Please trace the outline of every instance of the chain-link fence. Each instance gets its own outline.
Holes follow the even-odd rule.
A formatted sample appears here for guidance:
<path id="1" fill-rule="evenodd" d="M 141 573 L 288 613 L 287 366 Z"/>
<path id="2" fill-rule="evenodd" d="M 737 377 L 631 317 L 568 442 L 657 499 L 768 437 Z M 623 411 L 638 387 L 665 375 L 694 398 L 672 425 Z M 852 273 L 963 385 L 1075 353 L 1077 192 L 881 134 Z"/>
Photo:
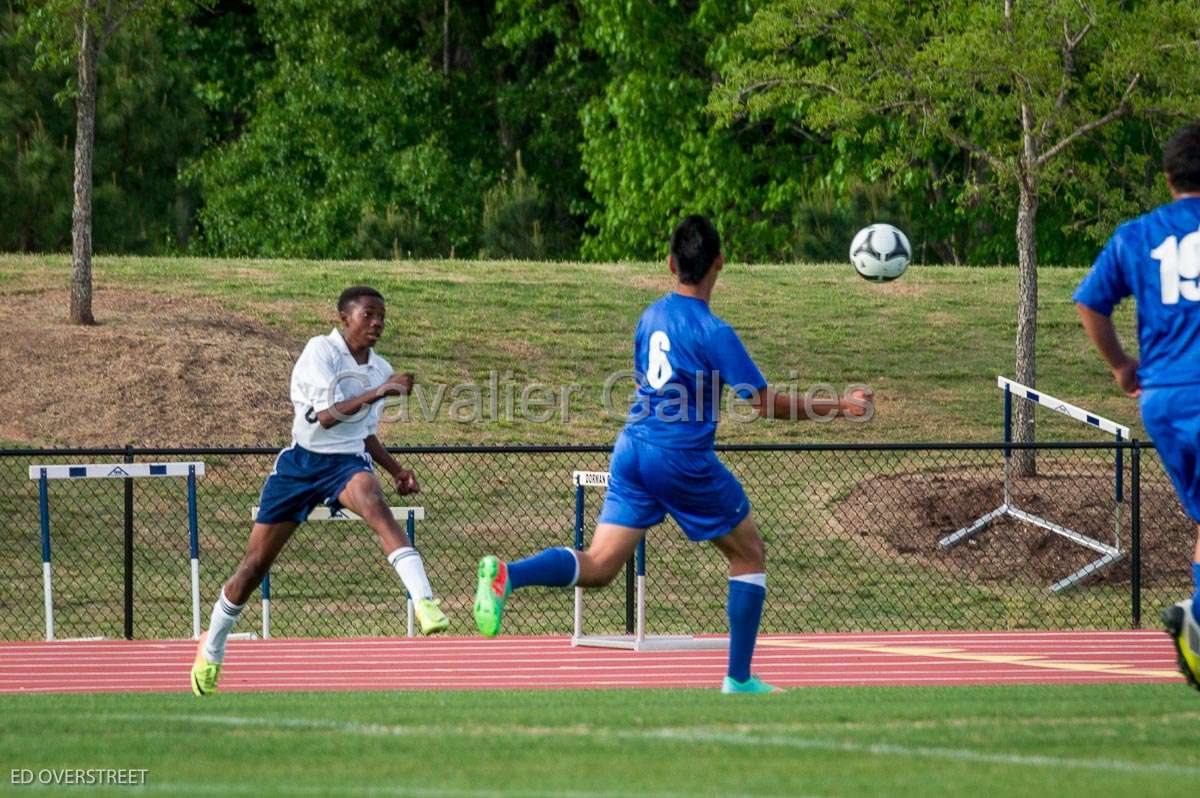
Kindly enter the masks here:
<path id="1" fill-rule="evenodd" d="M 1154 610 L 1191 592 L 1189 564 L 1196 528 L 1183 512 L 1151 446 L 1108 444 L 1038 444 L 1038 476 L 1005 478 L 1004 444 L 727 446 L 718 451 L 744 485 L 767 545 L 769 590 L 763 629 L 774 632 L 910 629 L 1116 628 L 1139 624 L 1142 605 Z M 185 479 L 72 479 L 47 483 L 57 635 L 178 639 L 193 633 Z M 457 634 L 473 633 L 471 610 L 476 560 L 488 552 L 510 559 L 574 541 L 575 470 L 606 470 L 608 447 L 424 447 L 392 449 L 421 479 L 422 493 L 392 502 L 425 507 L 415 535 L 430 577 Z M 203 617 L 242 555 L 259 491 L 277 452 L 273 449 L 109 450 L 0 450 L 0 639 L 37 639 L 45 634 L 38 482 L 29 478 L 29 465 L 203 460 L 207 473 L 197 481 Z M 272 569 L 272 634 L 280 636 L 403 635 L 405 629 L 404 590 L 368 528 L 357 522 L 312 522 L 301 526 Z M 647 537 L 647 632 L 724 632 L 725 564 L 712 546 L 690 544 L 670 520 Z M 572 625 L 572 591 L 534 588 L 516 594 L 506 612 L 506 633 L 568 633 Z M 1004 515 L 948 550 L 938 542 L 1002 505 L 1012 506 L 1120 553 L 1113 566 L 1091 574 L 1071 589 L 1053 592 L 1051 586 L 1102 556 L 1059 533 Z M 590 633 L 623 632 L 627 621 L 626 579 L 618 578 L 610 587 L 587 593 L 585 623 Z M 604 496 L 600 487 L 585 491 L 585 527 L 590 533 Z M 237 630 L 258 630 L 261 604 L 253 597 Z"/>

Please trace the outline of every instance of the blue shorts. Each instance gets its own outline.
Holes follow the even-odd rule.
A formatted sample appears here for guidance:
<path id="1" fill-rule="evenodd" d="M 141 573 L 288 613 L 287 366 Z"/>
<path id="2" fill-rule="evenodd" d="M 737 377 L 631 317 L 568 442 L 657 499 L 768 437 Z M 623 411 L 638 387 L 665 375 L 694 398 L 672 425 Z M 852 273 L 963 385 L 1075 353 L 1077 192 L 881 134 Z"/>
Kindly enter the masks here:
<path id="1" fill-rule="evenodd" d="M 1144 389 L 1139 400 L 1143 422 L 1172 481 L 1184 509 L 1193 520 L 1200 522 L 1200 413 L 1196 412 L 1196 401 L 1200 394 L 1200 385 L 1191 385 Z"/>
<path id="2" fill-rule="evenodd" d="M 739 482 L 720 461 L 712 450 L 685 450 L 660 447 L 623 433 L 616 442 L 611 458 L 609 483 L 599 522 L 643 529 L 659 524 L 668 512 L 692 541 L 704 541 L 727 534 L 750 513 L 750 503 Z"/>
<path id="3" fill-rule="evenodd" d="M 261 491 L 256 522 L 268 524 L 290 521 L 303 523 L 313 508 L 322 503 L 334 510 L 342 508 L 337 498 L 353 476 L 360 472 L 373 473 L 372 463 L 368 454 L 329 454 L 315 453 L 294 444 L 278 455 L 273 469 Z"/>

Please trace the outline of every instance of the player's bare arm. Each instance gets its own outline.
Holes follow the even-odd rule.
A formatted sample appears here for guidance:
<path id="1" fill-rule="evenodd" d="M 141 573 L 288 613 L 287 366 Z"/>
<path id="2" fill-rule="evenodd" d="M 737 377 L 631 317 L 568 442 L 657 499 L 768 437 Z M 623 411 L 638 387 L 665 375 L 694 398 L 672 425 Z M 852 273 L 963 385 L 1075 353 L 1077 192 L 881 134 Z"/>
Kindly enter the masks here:
<path id="1" fill-rule="evenodd" d="M 1076 306 L 1085 331 L 1111 369 L 1114 378 L 1120 388 L 1127 396 L 1136 397 L 1140 395 L 1141 389 L 1138 379 L 1137 372 L 1139 361 L 1127 354 L 1121 344 L 1110 316 L 1102 314 L 1077 301 Z"/>
<path id="2" fill-rule="evenodd" d="M 404 468 L 400 464 L 386 449 L 376 435 L 371 435 L 364 439 L 365 448 L 372 460 L 385 470 L 393 479 L 396 492 L 400 495 L 407 495 L 419 492 L 420 488 L 413 470 Z"/>
<path id="3" fill-rule="evenodd" d="M 864 417 L 873 411 L 874 393 L 868 388 L 853 388 L 848 395 L 837 399 L 808 398 L 804 396 L 777 392 L 769 387 L 760 390 L 752 401 L 752 405 L 761 417 L 769 419 L 823 420 L 835 417 Z"/>
<path id="4" fill-rule="evenodd" d="M 365 408 L 388 397 L 406 395 L 411 392 L 414 379 L 413 373 L 393 373 L 382 385 L 351 398 L 338 402 L 331 407 L 316 414 L 317 422 L 325 429 L 329 429 L 344 420 L 354 416 Z"/>

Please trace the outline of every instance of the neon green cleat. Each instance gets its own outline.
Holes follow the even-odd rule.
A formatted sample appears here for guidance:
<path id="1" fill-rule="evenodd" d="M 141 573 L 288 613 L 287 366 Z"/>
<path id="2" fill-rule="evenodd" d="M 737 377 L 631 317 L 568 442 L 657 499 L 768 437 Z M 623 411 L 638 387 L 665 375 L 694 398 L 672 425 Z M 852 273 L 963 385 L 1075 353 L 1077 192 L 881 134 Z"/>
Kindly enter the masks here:
<path id="1" fill-rule="evenodd" d="M 440 607 L 440 602 L 433 599 L 419 599 L 414 602 L 414 612 L 421 634 L 430 635 L 445 631 L 448 627 L 448 619 Z"/>
<path id="2" fill-rule="evenodd" d="M 506 564 L 495 557 L 490 555 L 482 558 L 478 567 L 478 583 L 474 606 L 474 615 L 477 627 L 482 635 L 491 637 L 497 635 L 500 630 L 503 611 L 506 600 L 511 591 L 511 584 L 508 577 Z"/>
<path id="3" fill-rule="evenodd" d="M 193 693 L 198 696 L 210 695 L 217 692 L 217 686 L 222 667 L 221 663 L 213 662 L 206 658 L 204 651 L 207 633 L 199 638 L 196 656 L 191 671 L 191 684 Z"/>
<path id="4" fill-rule="evenodd" d="M 1200 691 L 1200 625 L 1196 621 L 1192 612 L 1192 599 L 1178 603 L 1164 610 L 1162 615 L 1166 631 L 1171 637 L 1176 649 L 1178 665 L 1190 686 Z"/>
<path id="5" fill-rule="evenodd" d="M 721 689 L 721 694 L 767 694 L 784 692 L 782 689 L 764 682 L 756 676 L 751 675 L 747 680 L 740 682 L 729 676 L 725 676 Z"/>

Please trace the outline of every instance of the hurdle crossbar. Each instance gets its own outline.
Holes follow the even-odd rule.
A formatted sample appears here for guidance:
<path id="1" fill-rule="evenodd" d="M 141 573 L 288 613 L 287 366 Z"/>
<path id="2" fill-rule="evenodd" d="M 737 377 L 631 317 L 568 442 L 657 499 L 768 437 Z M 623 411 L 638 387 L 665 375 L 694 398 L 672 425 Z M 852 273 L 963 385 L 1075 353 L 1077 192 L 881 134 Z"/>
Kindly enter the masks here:
<path id="1" fill-rule="evenodd" d="M 425 518 L 424 508 L 419 506 L 393 506 L 388 509 L 396 520 L 405 522 L 407 534 L 412 545 L 416 543 L 416 522 Z M 323 505 L 313 509 L 308 516 L 307 521 L 341 521 L 362 520 L 360 516 L 345 508 L 335 510 Z M 271 627 L 271 591 L 270 570 L 265 575 L 261 586 L 262 602 L 262 639 L 269 639 Z M 406 633 L 409 638 L 415 637 L 415 607 L 412 597 L 406 590 Z M 257 519 L 259 506 L 251 506 L 251 517 Z"/>
<path id="2" fill-rule="evenodd" d="M 1130 436 L 1130 428 L 1074 405 L 1001 376 L 997 376 L 997 386 L 1002 390 L 1060 413 L 1114 435 L 1120 440 L 1128 440 Z"/>
<path id="3" fill-rule="evenodd" d="M 1051 585 L 1049 590 L 1058 593 L 1076 586 L 1084 579 L 1119 562 L 1126 554 L 1121 548 L 1121 514 L 1123 503 L 1123 469 L 1122 448 L 1116 450 L 1114 474 L 1114 538 L 1116 545 L 1109 545 L 1019 508 L 1015 505 L 1011 492 L 1011 448 L 1004 449 L 1004 480 L 1002 504 L 949 535 L 939 540 L 939 549 L 945 551 L 969 539 L 983 531 L 994 521 L 1007 516 L 1043 529 L 1100 554 L 1099 558 Z M 1128 427 L 1047 394 L 1001 376 L 997 378 L 997 387 L 1004 392 L 1004 442 L 1012 443 L 1012 397 L 1017 397 L 1047 408 L 1113 435 L 1118 443 L 1130 439 L 1130 431 Z"/>
<path id="4" fill-rule="evenodd" d="M 193 609 L 193 635 L 198 638 L 200 620 L 199 597 L 199 547 L 196 487 L 196 478 L 205 474 L 205 463 L 197 462 L 31 465 L 28 470 L 29 478 L 39 482 L 39 522 L 42 552 L 45 625 L 45 639 L 50 642 L 56 638 L 52 585 L 51 530 L 48 481 L 52 480 L 91 479 L 126 479 L 162 477 L 187 477 L 187 489 L 189 550 Z M 132 595 L 127 595 L 126 635 L 132 635 Z M 127 495 L 127 536 L 133 520 L 128 516 L 132 493 Z M 126 573 L 126 585 L 131 584 L 131 573 Z"/>
<path id="5" fill-rule="evenodd" d="M 574 601 L 572 646 L 598 647 L 640 651 L 651 651 L 720 648 L 728 647 L 728 638 L 697 638 L 691 635 L 646 635 L 646 547 L 644 538 L 639 541 L 634 557 L 627 567 L 632 568 L 635 575 L 634 622 L 632 632 L 622 635 L 587 635 L 584 630 L 584 589 L 577 586 L 574 591 Z M 590 487 L 608 487 L 609 472 L 574 471 L 575 505 L 574 548 L 580 552 L 584 547 L 584 518 L 585 488 Z"/>

